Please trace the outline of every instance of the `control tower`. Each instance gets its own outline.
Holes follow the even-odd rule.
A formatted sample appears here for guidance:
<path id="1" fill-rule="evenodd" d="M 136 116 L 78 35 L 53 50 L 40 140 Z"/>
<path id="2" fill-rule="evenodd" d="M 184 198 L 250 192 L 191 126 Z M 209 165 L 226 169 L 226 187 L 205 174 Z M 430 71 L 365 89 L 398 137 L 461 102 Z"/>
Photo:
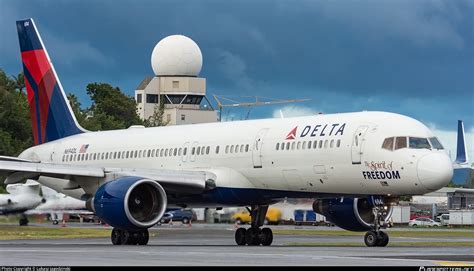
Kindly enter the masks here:
<path id="1" fill-rule="evenodd" d="M 164 108 L 163 121 L 169 125 L 187 124 L 213 122 L 217 122 L 217 111 L 213 109 L 209 101 L 206 97 L 206 79 L 198 77 L 202 67 L 202 55 L 200 50 L 196 43 L 191 39 L 185 36 L 179 35 L 173 35 L 165 38 L 158 42 L 154 48 L 151 58 L 151 63 L 155 76 L 153 77 L 146 77 L 140 84 L 135 91 L 135 99 L 138 105 L 138 114 L 144 120 L 148 119 L 154 114 L 155 110 L 159 110 L 160 104 L 164 104 Z"/>

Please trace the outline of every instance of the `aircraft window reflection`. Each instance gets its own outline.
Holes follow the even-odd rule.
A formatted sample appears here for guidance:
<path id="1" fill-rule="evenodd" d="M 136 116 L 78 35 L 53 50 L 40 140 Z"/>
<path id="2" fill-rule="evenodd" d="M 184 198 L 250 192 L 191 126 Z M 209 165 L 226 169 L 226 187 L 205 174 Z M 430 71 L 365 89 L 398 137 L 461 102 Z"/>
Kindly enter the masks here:
<path id="1" fill-rule="evenodd" d="M 388 150 L 392 151 L 393 149 L 394 137 L 389 137 L 391 138 L 386 138 L 383 143 L 382 146 L 382 148 Z"/>
<path id="2" fill-rule="evenodd" d="M 410 137 L 409 140 L 409 148 L 417 149 L 421 149 L 425 148 L 427 149 L 431 149 L 431 147 L 427 138 Z"/>
<path id="3" fill-rule="evenodd" d="M 395 150 L 401 149 L 402 148 L 406 148 L 407 146 L 407 142 L 406 137 L 396 137 L 395 146 Z"/>
<path id="4" fill-rule="evenodd" d="M 444 148 L 440 142 L 437 138 L 438 137 L 432 137 L 430 138 L 429 139 L 429 140 L 431 144 L 434 149 L 440 150 L 444 149 Z"/>

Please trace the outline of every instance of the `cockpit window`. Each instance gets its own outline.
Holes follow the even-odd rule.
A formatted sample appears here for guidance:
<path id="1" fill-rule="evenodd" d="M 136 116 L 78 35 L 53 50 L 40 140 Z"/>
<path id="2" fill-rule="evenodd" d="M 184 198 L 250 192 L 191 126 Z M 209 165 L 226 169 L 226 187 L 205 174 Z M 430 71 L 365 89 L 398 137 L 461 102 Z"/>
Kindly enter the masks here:
<path id="1" fill-rule="evenodd" d="M 444 148 L 440 142 L 437 138 L 438 137 L 432 137 L 430 138 L 429 139 L 429 140 L 431 144 L 434 149 L 440 150 L 444 149 Z"/>
<path id="2" fill-rule="evenodd" d="M 394 138 L 392 137 L 388 138 L 386 138 L 383 143 L 382 146 L 383 149 L 386 149 L 392 151 L 393 149 Z"/>
<path id="3" fill-rule="evenodd" d="M 402 149 L 402 148 L 406 148 L 407 146 L 407 141 L 406 137 L 396 137 L 395 146 L 395 150 Z"/>
<path id="4" fill-rule="evenodd" d="M 409 140 L 409 148 L 416 149 L 421 149 L 425 148 L 427 149 L 431 149 L 431 147 L 427 138 L 410 137 Z"/>

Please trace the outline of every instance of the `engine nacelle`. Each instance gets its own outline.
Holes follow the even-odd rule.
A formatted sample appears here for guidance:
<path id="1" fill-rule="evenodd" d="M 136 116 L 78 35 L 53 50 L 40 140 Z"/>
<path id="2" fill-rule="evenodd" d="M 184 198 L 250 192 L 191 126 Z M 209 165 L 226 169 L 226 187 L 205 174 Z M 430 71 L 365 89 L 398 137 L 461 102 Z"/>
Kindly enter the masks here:
<path id="1" fill-rule="evenodd" d="M 159 222 L 166 209 L 167 203 L 167 199 L 165 191 L 159 183 L 153 180 L 140 177 L 131 176 L 123 177 L 104 183 L 97 191 L 92 201 L 95 214 L 108 224 L 114 227 L 126 230 L 135 230 L 149 228 Z"/>
<path id="2" fill-rule="evenodd" d="M 341 228 L 352 231 L 366 231 L 372 229 L 374 225 L 375 217 L 373 211 L 374 205 L 382 206 L 383 214 L 380 220 L 382 225 L 388 223 L 393 210 L 390 204 L 384 204 L 383 199 L 371 196 L 367 198 L 355 198 L 347 197 L 328 199 L 315 200 L 313 203 L 313 209 L 315 212 L 325 216 L 330 221 Z"/>

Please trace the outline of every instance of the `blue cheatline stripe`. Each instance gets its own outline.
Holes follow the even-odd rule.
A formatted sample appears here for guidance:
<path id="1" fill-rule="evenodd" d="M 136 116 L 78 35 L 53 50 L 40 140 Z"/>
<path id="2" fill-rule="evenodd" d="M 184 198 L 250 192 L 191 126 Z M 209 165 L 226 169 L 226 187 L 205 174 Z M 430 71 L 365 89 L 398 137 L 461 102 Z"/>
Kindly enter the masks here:
<path id="1" fill-rule="evenodd" d="M 40 110 L 39 93 L 37 84 L 35 82 L 26 66 L 23 63 L 24 75 L 25 77 L 28 81 L 33 90 L 36 109 L 36 115 L 38 139 L 38 144 L 39 144 L 43 143 L 42 138 L 41 131 L 40 114 Z"/>
<path id="2" fill-rule="evenodd" d="M 185 196 L 177 198 L 169 197 L 168 200 L 170 204 L 193 204 L 197 205 L 202 204 L 242 205 L 242 206 L 255 205 L 262 205 L 275 203 L 284 199 L 285 198 L 308 198 L 325 197 L 332 198 L 340 196 L 344 196 L 341 194 L 332 194 L 313 192 L 286 191 L 282 190 L 276 190 L 252 188 L 241 188 L 217 187 L 217 188 L 210 190 L 198 195 Z M 350 195 L 344 195 L 347 196 L 352 196 Z"/>

